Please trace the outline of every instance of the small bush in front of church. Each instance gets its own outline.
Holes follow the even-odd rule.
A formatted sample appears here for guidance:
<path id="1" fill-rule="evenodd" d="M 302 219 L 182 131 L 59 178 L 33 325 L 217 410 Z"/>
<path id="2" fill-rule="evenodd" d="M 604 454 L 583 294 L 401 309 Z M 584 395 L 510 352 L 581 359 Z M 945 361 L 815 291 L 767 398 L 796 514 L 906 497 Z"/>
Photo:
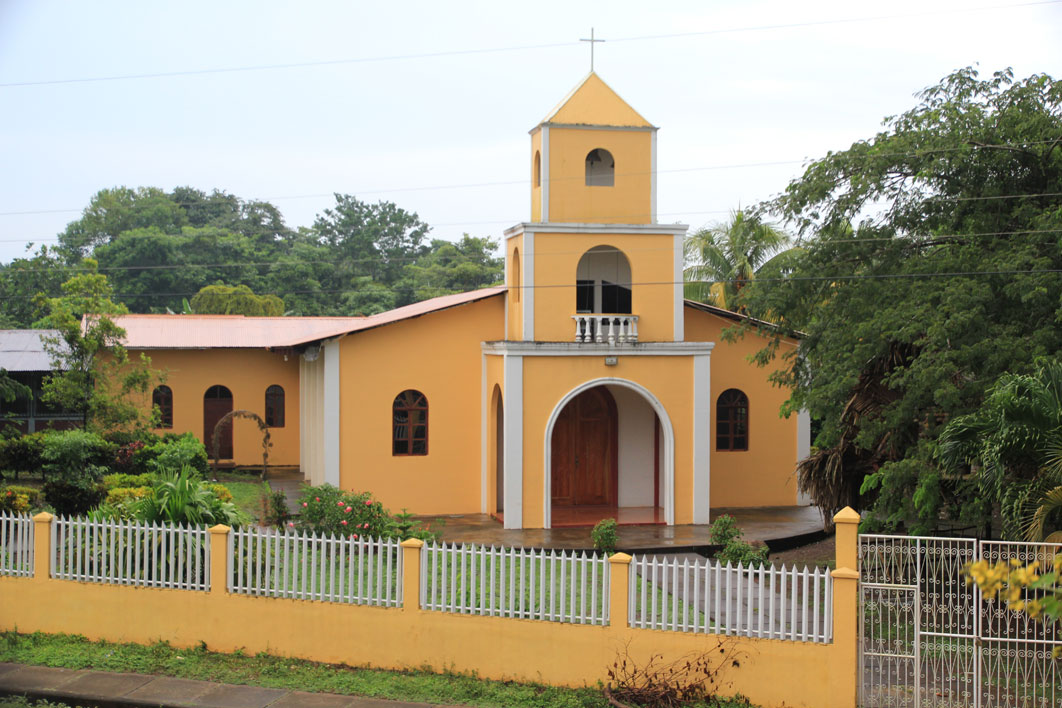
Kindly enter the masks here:
<path id="1" fill-rule="evenodd" d="M 597 551 L 607 556 L 612 555 L 615 551 L 617 540 L 617 521 L 612 518 L 600 520 L 594 527 L 591 532 L 591 539 Z"/>
<path id="2" fill-rule="evenodd" d="M 732 517 L 724 514 L 713 522 L 710 529 L 712 543 L 723 547 L 714 556 L 721 562 L 748 567 L 753 566 L 758 567 L 767 564 L 769 550 L 766 545 L 754 545 L 742 540 L 742 532 Z"/>

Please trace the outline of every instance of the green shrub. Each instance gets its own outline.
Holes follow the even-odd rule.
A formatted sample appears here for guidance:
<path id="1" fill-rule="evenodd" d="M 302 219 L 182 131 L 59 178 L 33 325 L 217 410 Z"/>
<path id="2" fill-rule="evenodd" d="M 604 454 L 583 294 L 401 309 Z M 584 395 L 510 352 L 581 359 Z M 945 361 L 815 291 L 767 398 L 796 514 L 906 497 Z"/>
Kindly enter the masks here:
<path id="1" fill-rule="evenodd" d="M 112 489 L 108 491 L 103 503 L 108 506 L 120 506 L 143 499 L 152 493 L 152 487 L 123 487 Z"/>
<path id="2" fill-rule="evenodd" d="M 233 502 L 233 496 L 230 490 L 222 484 L 212 483 L 207 485 L 208 489 L 214 493 L 221 502 Z"/>
<path id="3" fill-rule="evenodd" d="M 420 538 L 424 540 L 435 540 L 437 534 L 430 529 L 420 527 L 411 514 L 405 512 L 393 517 L 379 501 L 373 501 L 370 494 L 342 491 L 333 486 L 326 484 L 318 487 L 304 487 L 299 499 L 299 515 L 295 521 L 289 521 L 287 525 L 317 534 L 356 538 L 366 536 L 377 538 Z"/>
<path id="4" fill-rule="evenodd" d="M 100 479 L 109 471 L 108 465 L 114 456 L 114 446 L 95 433 L 77 429 L 45 434 L 41 456 L 47 480 L 42 489 L 47 500 L 55 509 L 58 514 L 65 516 L 83 514 L 100 503 L 106 494 Z"/>
<path id="5" fill-rule="evenodd" d="M 174 524 L 209 525 L 222 524 L 237 527 L 244 521 L 234 504 L 222 501 L 213 491 L 210 484 L 203 482 L 196 471 L 187 466 L 176 474 L 160 474 L 150 493 L 138 501 L 126 506 L 134 519 L 150 522 L 164 522 Z"/>
<path id="6" fill-rule="evenodd" d="M 724 515 L 717 518 L 710 526 L 710 537 L 713 544 L 725 547 L 733 540 L 738 539 L 743 535 L 732 516 Z"/>
<path id="7" fill-rule="evenodd" d="M 278 528 L 284 528 L 291 522 L 292 516 L 287 501 L 287 495 L 282 491 L 271 491 L 267 483 L 262 483 L 268 491 L 262 498 L 262 509 L 261 520 L 263 524 Z"/>
<path id="8" fill-rule="evenodd" d="M 591 539 L 597 551 L 607 556 L 612 555 L 615 551 L 617 540 L 617 521 L 612 518 L 600 520 L 594 527 L 591 532 Z"/>
<path id="9" fill-rule="evenodd" d="M 44 497 L 40 490 L 32 487 L 16 485 L 0 486 L 0 511 L 16 513 L 26 513 L 43 507 Z"/>
<path id="10" fill-rule="evenodd" d="M 155 481 L 155 475 L 149 474 L 136 474 L 116 473 L 103 476 L 102 481 L 104 487 L 108 492 L 115 489 L 145 487 L 151 487 Z"/>
<path id="11" fill-rule="evenodd" d="M 33 433 L 14 437 L 7 437 L 0 439 L 0 470 L 9 470 L 15 472 L 17 479 L 18 473 L 29 473 L 36 474 L 41 472 L 43 463 L 41 457 L 44 441 L 44 433 Z"/>
<path id="12" fill-rule="evenodd" d="M 187 466 L 202 478 L 209 474 L 209 462 L 204 445 L 191 432 L 181 435 L 166 434 L 162 440 L 154 444 L 145 446 L 134 455 L 134 464 L 140 469 L 148 472 L 178 474 Z"/>
<path id="13" fill-rule="evenodd" d="M 757 546 L 741 540 L 742 532 L 732 517 L 724 514 L 713 522 L 710 529 L 712 543 L 723 547 L 715 556 L 719 561 L 724 563 L 739 564 L 743 566 L 761 566 L 767 563 L 769 549 L 764 545 Z"/>

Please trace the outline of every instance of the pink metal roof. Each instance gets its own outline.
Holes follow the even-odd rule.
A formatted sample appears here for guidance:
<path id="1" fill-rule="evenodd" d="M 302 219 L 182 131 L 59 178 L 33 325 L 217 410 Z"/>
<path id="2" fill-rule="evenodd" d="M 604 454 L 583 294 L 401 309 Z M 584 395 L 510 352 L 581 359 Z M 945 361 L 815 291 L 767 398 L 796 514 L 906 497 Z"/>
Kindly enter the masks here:
<path id="1" fill-rule="evenodd" d="M 153 315 L 135 314 L 114 317 L 115 322 L 126 331 L 125 346 L 132 349 L 270 348 L 289 347 L 384 325 L 475 301 L 504 292 L 503 286 L 435 298 L 367 317 L 248 317 L 240 315 Z"/>

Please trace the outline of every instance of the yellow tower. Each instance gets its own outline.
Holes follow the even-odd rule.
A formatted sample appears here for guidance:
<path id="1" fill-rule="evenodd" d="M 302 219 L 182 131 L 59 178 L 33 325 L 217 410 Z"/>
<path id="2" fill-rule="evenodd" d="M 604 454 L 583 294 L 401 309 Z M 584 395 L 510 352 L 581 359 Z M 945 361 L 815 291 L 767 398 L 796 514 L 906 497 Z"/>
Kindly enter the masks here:
<path id="1" fill-rule="evenodd" d="M 562 222 L 646 224 L 655 222 L 655 164 L 656 128 L 626 103 L 596 74 L 591 72 L 531 131 L 532 149 L 532 222 Z"/>

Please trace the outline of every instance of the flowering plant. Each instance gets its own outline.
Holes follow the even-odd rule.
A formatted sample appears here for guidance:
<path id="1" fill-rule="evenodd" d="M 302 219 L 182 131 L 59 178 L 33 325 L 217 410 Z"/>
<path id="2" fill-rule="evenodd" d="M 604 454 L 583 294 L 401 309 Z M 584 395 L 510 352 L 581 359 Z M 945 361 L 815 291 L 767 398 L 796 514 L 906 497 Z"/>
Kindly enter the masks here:
<path id="1" fill-rule="evenodd" d="M 384 538 L 390 537 L 436 539 L 436 533 L 422 527 L 407 514 L 392 515 L 381 503 L 366 492 L 358 493 L 342 490 L 326 484 L 315 487 L 304 487 L 297 503 L 299 513 L 294 522 L 296 528 L 317 534 L 356 538 L 361 537 Z"/>

